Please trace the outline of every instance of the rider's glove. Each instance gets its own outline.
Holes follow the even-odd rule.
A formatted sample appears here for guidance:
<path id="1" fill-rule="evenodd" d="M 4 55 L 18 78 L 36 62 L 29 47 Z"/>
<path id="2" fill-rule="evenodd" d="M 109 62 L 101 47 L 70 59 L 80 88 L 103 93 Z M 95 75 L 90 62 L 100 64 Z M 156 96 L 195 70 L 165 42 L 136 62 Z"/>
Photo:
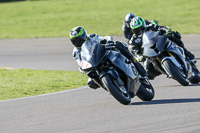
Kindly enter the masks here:
<path id="1" fill-rule="evenodd" d="M 112 41 L 108 41 L 106 45 L 106 48 L 109 49 L 115 49 L 115 43 Z"/>
<path id="2" fill-rule="evenodd" d="M 170 27 L 166 26 L 168 29 L 166 31 L 166 35 L 169 36 L 174 36 L 174 33 Z"/>
<path id="3" fill-rule="evenodd" d="M 100 41 L 100 44 L 106 44 L 108 42 L 106 41 L 108 40 L 104 39 Z"/>
<path id="4" fill-rule="evenodd" d="M 138 62 L 142 62 L 144 58 L 143 57 L 142 55 L 137 55 L 139 56 L 135 56 L 135 58 Z"/>
<path id="5" fill-rule="evenodd" d="M 165 26 L 161 28 L 160 27 L 160 32 L 161 30 L 162 34 L 166 34 L 167 36 L 171 36 L 172 34 L 172 29 L 170 27 L 166 26 Z"/>
<path id="6" fill-rule="evenodd" d="M 181 39 L 181 34 L 177 31 L 175 31 L 174 34 L 175 37 L 179 39 Z"/>
<path id="7" fill-rule="evenodd" d="M 112 41 L 108 41 L 106 45 L 109 46 L 114 46 L 116 44 Z"/>
<path id="8" fill-rule="evenodd" d="M 156 20 L 152 20 L 154 21 L 150 21 L 152 25 L 153 24 L 158 25 L 158 21 Z"/>

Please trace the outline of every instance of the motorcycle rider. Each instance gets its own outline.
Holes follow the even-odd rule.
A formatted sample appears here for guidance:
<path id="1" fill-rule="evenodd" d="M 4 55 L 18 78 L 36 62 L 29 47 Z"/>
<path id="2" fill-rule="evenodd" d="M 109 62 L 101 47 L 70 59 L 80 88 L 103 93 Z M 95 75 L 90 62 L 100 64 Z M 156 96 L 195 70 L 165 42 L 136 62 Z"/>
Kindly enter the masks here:
<path id="1" fill-rule="evenodd" d="M 130 23 L 132 19 L 136 17 L 136 15 L 132 13 L 128 13 L 125 17 L 125 18 L 123 22 L 122 29 L 124 36 L 127 40 L 127 42 L 130 40 L 133 34 L 132 29 L 131 31 Z M 146 25 L 148 25 L 152 23 L 153 24 L 157 24 L 158 26 L 158 22 L 156 20 L 150 21 L 145 19 L 144 22 L 145 20 Z"/>
<path id="2" fill-rule="evenodd" d="M 71 29 L 69 34 L 70 38 L 70 39 L 72 43 L 75 47 L 74 47 L 72 55 L 75 60 L 77 63 L 79 67 L 80 72 L 81 70 L 81 47 L 83 43 L 89 40 L 91 40 L 96 43 L 96 42 L 107 45 L 108 46 L 113 46 L 117 49 L 126 57 L 131 60 L 139 71 L 140 75 L 144 77 L 146 76 L 146 72 L 141 64 L 135 60 L 134 56 L 132 55 L 128 49 L 128 48 L 124 43 L 117 41 L 114 44 L 113 39 L 113 38 L 109 36 L 102 36 L 95 34 L 91 34 L 89 35 L 88 36 L 86 31 L 83 27 L 79 26 Z M 88 82 L 88 86 L 91 88 L 96 89 L 100 86 L 91 79 L 89 77 Z"/>
<path id="3" fill-rule="evenodd" d="M 161 31 L 162 34 L 166 34 L 169 39 L 173 41 L 179 46 L 183 48 L 186 56 L 189 57 L 190 60 L 194 59 L 194 55 L 187 50 L 184 46 L 183 42 L 181 41 L 181 37 L 179 33 L 177 31 L 175 32 L 171 30 L 172 29 L 166 26 L 161 26 L 153 24 L 146 25 L 145 21 L 140 17 L 138 16 L 131 20 L 130 26 L 132 30 L 133 34 L 130 40 L 129 41 L 129 45 L 131 45 L 132 52 L 140 56 L 139 61 L 142 60 L 142 53 L 141 49 L 142 43 L 142 36 L 145 31 Z M 149 79 L 153 79 L 157 76 L 161 74 L 161 73 L 154 68 L 152 63 L 147 59 L 144 63 L 145 68 L 147 72 L 148 76 Z"/>

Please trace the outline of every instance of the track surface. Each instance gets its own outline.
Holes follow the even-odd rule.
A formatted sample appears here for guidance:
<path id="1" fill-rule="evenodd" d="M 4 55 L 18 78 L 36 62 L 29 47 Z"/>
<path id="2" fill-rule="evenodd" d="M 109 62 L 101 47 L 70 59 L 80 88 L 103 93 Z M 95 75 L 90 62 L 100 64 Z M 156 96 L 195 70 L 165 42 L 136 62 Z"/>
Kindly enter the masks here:
<path id="1" fill-rule="evenodd" d="M 126 106 L 120 104 L 106 92 L 102 89 L 92 90 L 87 87 L 51 94 L 37 96 L 25 98 L 9 100 L 0 102 L 0 133 L 109 133 L 125 133 L 129 132 L 152 133 L 158 132 L 167 133 L 200 133 L 200 84 L 183 87 L 171 79 L 167 79 L 164 75 L 158 77 L 151 82 L 154 87 L 156 94 L 152 102 L 143 102 L 136 97 L 132 99 L 132 103 L 130 105 Z M 76 64 L 71 57 L 72 47 L 68 39 L 64 38 L 42 38 L 40 39 L 24 39 L 0 40 L 0 67 L 28 68 L 35 69 L 64 70 L 70 70 L 74 71 L 78 70 Z M 200 35 L 183 35 L 183 39 L 187 48 L 195 54 L 196 56 L 198 67 L 200 70 Z M 113 37 L 117 40 L 124 40 L 120 37 Z"/>

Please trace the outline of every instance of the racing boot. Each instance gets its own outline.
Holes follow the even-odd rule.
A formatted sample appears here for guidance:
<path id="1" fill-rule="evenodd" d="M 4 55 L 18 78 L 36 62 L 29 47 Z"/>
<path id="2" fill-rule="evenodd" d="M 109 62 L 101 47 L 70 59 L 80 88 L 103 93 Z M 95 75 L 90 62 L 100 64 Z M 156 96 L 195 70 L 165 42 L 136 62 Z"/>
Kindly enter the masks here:
<path id="1" fill-rule="evenodd" d="M 172 34 L 167 36 L 169 37 L 168 38 L 174 42 L 179 46 L 183 48 L 184 50 L 185 55 L 191 59 L 189 60 L 193 60 L 195 58 L 194 54 L 193 54 L 185 48 L 184 43 L 182 42 L 180 33 L 176 31 L 177 32 L 172 32 Z"/>
<path id="2" fill-rule="evenodd" d="M 181 47 L 182 47 L 186 56 L 189 57 L 190 60 L 193 60 L 195 58 L 194 54 L 193 54 L 185 48 L 184 43 L 180 40 L 176 39 L 176 43 Z"/>
<path id="3" fill-rule="evenodd" d="M 87 84 L 88 82 L 88 85 L 90 88 L 95 89 L 99 88 L 100 86 L 94 82 L 91 78 L 89 78 Z"/>
<path id="4" fill-rule="evenodd" d="M 195 58 L 194 54 L 193 54 L 184 47 L 183 47 L 185 55 L 188 57 L 189 57 L 190 60 L 193 60 Z"/>

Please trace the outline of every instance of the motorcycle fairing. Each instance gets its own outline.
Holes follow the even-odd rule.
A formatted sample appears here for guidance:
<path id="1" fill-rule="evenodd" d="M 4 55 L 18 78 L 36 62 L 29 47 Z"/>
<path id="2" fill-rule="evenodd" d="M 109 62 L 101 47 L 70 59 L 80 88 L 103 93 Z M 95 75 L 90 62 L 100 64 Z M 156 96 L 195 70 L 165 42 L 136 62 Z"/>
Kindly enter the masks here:
<path id="1" fill-rule="evenodd" d="M 183 67 L 181 63 L 177 61 L 177 60 L 174 56 L 164 57 L 161 62 L 161 65 L 167 59 L 171 60 L 171 61 L 176 67 L 180 69 L 180 70 L 184 68 L 185 73 L 186 71 L 186 75 L 188 72 L 188 68 L 187 64 L 185 60 L 184 50 L 173 42 L 169 40 L 166 36 L 162 35 L 159 35 L 159 31 L 155 32 L 156 31 L 148 31 L 143 34 L 143 40 L 144 46 L 143 44 L 144 49 L 143 51 L 143 55 L 149 57 L 155 57 L 162 53 L 165 49 L 166 50 L 170 53 L 172 53 L 177 54 L 180 59 L 184 66 L 185 67 Z M 171 75 L 166 69 L 163 64 L 162 66 L 163 68 L 169 76 L 170 78 L 171 76 Z M 182 73 L 184 77 L 188 77 L 187 76 Z"/>
<path id="2" fill-rule="evenodd" d="M 173 42 L 170 42 L 170 43 L 167 48 L 168 51 L 177 55 L 178 55 L 178 56 L 181 60 L 183 62 L 186 73 L 188 71 L 188 67 L 186 62 L 185 59 L 186 58 L 184 52 L 183 48 L 180 47 Z"/>
<path id="3" fill-rule="evenodd" d="M 107 50 L 105 47 L 105 45 L 102 45 L 98 43 L 93 42 L 89 40 L 82 45 L 81 49 L 81 56 L 82 62 L 80 63 L 85 63 L 87 67 L 84 67 L 84 64 L 82 70 L 88 72 L 92 70 L 93 68 L 98 66 L 102 61 L 107 59 L 117 68 L 121 70 L 126 74 L 128 79 L 126 80 L 130 80 L 129 89 L 129 91 L 133 92 L 136 95 L 137 92 L 141 83 L 139 81 L 138 72 L 134 65 L 124 56 L 118 51 L 111 50 Z M 105 73 L 103 73 L 99 76 L 101 77 L 105 74 L 107 73 L 113 77 L 115 79 L 117 78 L 117 74 L 116 71 L 112 70 L 110 70 Z"/>
<path id="4" fill-rule="evenodd" d="M 135 79 L 138 74 L 138 72 L 134 65 L 125 57 L 120 53 L 116 51 L 113 51 L 109 53 L 108 58 L 112 63 L 112 64 L 127 74 L 129 77 L 130 78 L 133 80 Z"/>
<path id="5" fill-rule="evenodd" d="M 143 36 L 143 56 L 152 57 L 154 57 L 158 55 L 162 52 L 164 48 L 166 43 L 168 40 L 166 36 L 160 36 L 159 33 L 161 32 L 157 31 L 158 32 L 152 31 L 148 31 L 144 33 Z"/>
<path id="6" fill-rule="evenodd" d="M 178 69 L 183 70 L 184 68 L 185 73 L 186 74 L 180 73 L 185 77 L 187 77 L 191 75 L 191 74 L 188 75 L 189 68 L 186 61 L 185 62 L 185 57 L 184 50 L 173 42 L 170 42 L 168 46 L 167 45 L 167 50 L 171 53 L 178 55 L 178 59 L 179 57 L 180 59 L 183 64 L 183 65 L 179 62 L 177 60 L 174 56 L 167 57 L 163 58 L 161 62 L 162 62 L 162 64 L 164 63 L 163 62 L 167 59 L 171 60 L 171 61 Z M 168 73 L 169 77 L 171 77 L 171 74 L 168 72 L 166 70 L 164 66 L 164 65 L 161 66 L 164 68 L 167 73 Z M 184 64 L 184 67 L 183 66 Z"/>
<path id="7" fill-rule="evenodd" d="M 162 68 L 165 70 L 169 77 L 172 77 L 171 73 L 167 71 L 167 70 L 163 64 L 163 62 L 167 59 L 171 60 L 171 61 L 177 68 L 182 69 L 183 69 L 181 64 L 172 56 L 168 57 L 164 57 L 162 60 Z M 187 77 L 185 74 L 181 73 L 184 77 Z"/>
<path id="8" fill-rule="evenodd" d="M 103 59 L 106 53 L 106 51 L 105 46 L 96 42 L 90 41 L 92 40 L 88 40 L 84 43 L 83 44 L 81 48 L 81 60 L 82 58 L 81 65 L 82 65 L 81 68 L 86 71 L 88 70 L 86 69 L 91 69 L 99 65 L 99 64 Z M 86 63 L 90 65 L 85 65 Z"/>

